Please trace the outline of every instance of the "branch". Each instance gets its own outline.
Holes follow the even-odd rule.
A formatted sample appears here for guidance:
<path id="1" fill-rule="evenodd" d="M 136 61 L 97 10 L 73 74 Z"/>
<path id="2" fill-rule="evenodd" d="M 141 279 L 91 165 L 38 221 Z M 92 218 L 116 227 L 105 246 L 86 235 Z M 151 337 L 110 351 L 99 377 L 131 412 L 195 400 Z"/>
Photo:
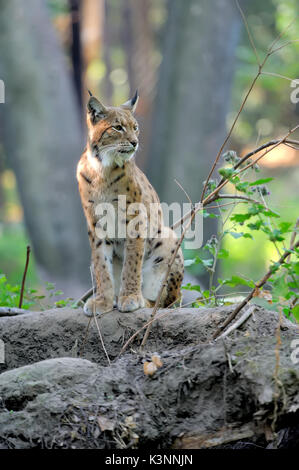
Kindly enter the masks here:
<path id="1" fill-rule="evenodd" d="M 257 204 L 265 205 L 262 202 L 248 197 L 240 195 L 222 194 L 218 194 L 218 198 L 221 199 L 233 199 L 242 200 L 250 202 Z"/>
<path id="2" fill-rule="evenodd" d="M 19 304 L 19 308 L 21 309 L 23 301 L 23 299 L 25 284 L 28 267 L 30 255 L 30 246 L 27 246 L 26 261 L 23 275 L 21 288 Z"/>
<path id="3" fill-rule="evenodd" d="M 247 311 L 231 326 L 223 333 L 216 339 L 218 340 L 227 336 L 233 331 L 240 327 L 241 325 L 247 321 L 247 320 L 253 313 L 256 308 L 256 305 L 252 305 L 254 306 L 249 307 Z"/>
<path id="4" fill-rule="evenodd" d="M 216 339 L 230 322 L 232 321 L 241 310 L 253 297 L 257 289 L 260 289 L 266 283 L 273 273 L 271 266 L 270 268 L 263 278 L 258 282 L 252 290 L 247 296 L 235 309 L 228 317 L 222 325 L 217 329 L 212 338 L 212 339 Z M 299 247 L 299 241 L 289 249 L 285 251 L 285 252 L 275 264 L 282 265 L 286 258 L 291 254 L 294 249 Z"/>
<path id="5" fill-rule="evenodd" d="M 236 176 L 245 171 L 249 168 L 253 166 L 262 158 L 268 153 L 278 146 L 279 145 L 285 142 L 291 134 L 295 132 L 299 127 L 299 123 L 285 135 L 282 139 L 278 140 L 276 144 L 271 147 L 270 149 L 268 148 L 262 155 L 258 156 L 256 160 L 252 161 L 246 166 L 244 167 L 237 173 L 234 175 Z M 202 203 L 204 207 L 205 206 L 216 199 L 217 199 L 219 191 L 230 181 L 227 179 L 223 178 L 215 189 L 215 190 L 210 193 L 204 200 Z M 235 165 L 235 169 L 240 166 L 241 162 L 240 161 Z"/>
<path id="6" fill-rule="evenodd" d="M 0 317 L 6 317 L 15 316 L 27 313 L 37 313 L 35 312 L 23 309 L 11 307 L 0 307 Z"/>

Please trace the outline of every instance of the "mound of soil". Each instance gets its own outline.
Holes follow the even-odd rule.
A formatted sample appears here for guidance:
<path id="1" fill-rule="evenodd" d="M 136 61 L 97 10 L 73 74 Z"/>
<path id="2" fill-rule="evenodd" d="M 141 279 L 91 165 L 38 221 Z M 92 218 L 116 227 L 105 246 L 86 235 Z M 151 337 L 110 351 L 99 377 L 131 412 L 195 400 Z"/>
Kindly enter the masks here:
<path id="1" fill-rule="evenodd" d="M 295 447 L 299 442 L 299 365 L 291 360 L 292 340 L 299 337 L 297 327 L 285 319 L 279 328 L 278 314 L 258 307 L 248 321 L 224 339 L 211 342 L 212 334 L 234 307 L 221 307 L 213 309 L 181 309 L 158 312 L 167 314 L 155 322 L 145 350 L 139 351 L 141 333 L 123 355 L 118 356 L 124 342 L 149 319 L 151 311 L 146 309 L 126 314 L 113 311 L 97 320 L 111 365 L 101 344 L 97 327 L 92 318 L 87 332 L 88 320 L 80 310 L 60 309 L 0 318 L 0 337 L 5 343 L 5 364 L 1 364 L 0 385 L 0 448 L 125 448 L 215 448 Z M 151 376 L 144 374 L 144 361 L 150 361 L 154 352 L 160 356 L 162 366 Z M 276 341 L 279 330 L 280 342 Z"/>

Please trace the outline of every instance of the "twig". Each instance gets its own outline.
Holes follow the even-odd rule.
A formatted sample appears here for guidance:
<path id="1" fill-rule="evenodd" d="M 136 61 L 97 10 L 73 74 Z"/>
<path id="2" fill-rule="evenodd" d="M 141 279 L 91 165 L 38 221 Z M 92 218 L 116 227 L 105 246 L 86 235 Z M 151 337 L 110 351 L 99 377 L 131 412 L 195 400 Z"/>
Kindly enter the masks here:
<path id="1" fill-rule="evenodd" d="M 83 294 L 76 302 L 75 305 L 78 306 L 82 303 L 84 304 L 89 297 L 93 294 L 93 288 L 91 288 Z"/>
<path id="2" fill-rule="evenodd" d="M 283 75 L 272 72 L 264 72 L 266 71 L 262 72 L 262 75 L 265 75 L 272 76 L 288 80 L 289 81 L 293 81 L 293 79 Z"/>
<path id="3" fill-rule="evenodd" d="M 237 8 L 238 8 L 245 26 L 247 31 L 248 36 L 253 50 L 255 55 L 257 64 L 260 65 L 260 62 L 256 48 L 250 31 L 248 23 L 243 11 L 240 6 L 238 0 L 236 0 L 236 2 Z"/>
<path id="4" fill-rule="evenodd" d="M 124 352 L 130 344 L 138 335 L 139 334 L 150 325 L 152 325 L 153 322 L 163 318 L 171 313 L 177 309 L 170 310 L 170 308 L 176 301 L 173 302 L 173 303 L 169 305 L 167 311 L 159 315 L 156 315 L 153 319 L 151 315 L 151 319 L 147 322 L 129 338 L 123 346 L 119 354 L 119 356 L 124 353 Z M 184 307 L 192 303 L 191 301 L 190 303 L 183 306 Z"/>
<path id="5" fill-rule="evenodd" d="M 281 335 L 282 313 L 282 307 L 280 307 L 279 310 L 279 320 L 276 331 L 276 336 L 275 359 L 275 368 L 273 377 L 275 382 L 274 404 L 273 419 L 271 426 L 272 431 L 275 432 L 275 427 L 277 419 L 278 413 L 278 405 L 279 391 L 279 387 L 282 385 L 278 377 L 279 372 L 280 356 L 280 350 L 282 342 L 281 339 Z"/>
<path id="6" fill-rule="evenodd" d="M 296 19 L 296 15 L 291 21 L 279 34 L 274 40 L 271 44 L 268 49 L 268 51 L 272 51 L 274 46 L 283 36 L 294 22 Z"/>
<path id="7" fill-rule="evenodd" d="M 257 160 L 252 161 L 247 165 L 239 170 L 234 176 L 238 176 L 241 173 L 245 171 L 249 168 L 253 166 L 268 153 L 281 144 L 293 133 L 299 128 L 299 124 L 292 129 L 282 138 L 274 145 L 269 149 L 269 148 L 263 153 L 259 156 L 255 159 Z M 218 197 L 218 195 L 219 191 L 230 181 L 226 178 L 224 178 L 210 194 L 206 197 L 202 203 L 204 207 L 205 206 L 211 202 L 215 201 Z M 238 162 L 238 167 L 240 163 L 241 162 Z"/>
<path id="8" fill-rule="evenodd" d="M 232 321 L 245 305 L 247 305 L 254 295 L 257 289 L 260 289 L 267 281 L 273 273 L 272 269 L 270 268 L 263 278 L 258 282 L 252 290 L 247 296 L 234 310 L 228 317 L 221 326 L 217 329 L 213 335 L 212 339 L 216 339 L 231 321 Z M 299 241 L 289 249 L 285 251 L 285 252 L 275 264 L 280 266 L 290 254 L 291 254 L 292 250 L 299 247 Z"/>
<path id="9" fill-rule="evenodd" d="M 295 43 L 299 41 L 299 39 L 293 39 L 295 40 L 290 40 L 280 46 L 279 45 L 276 49 L 272 49 L 272 50 L 269 55 L 271 55 L 277 52 L 290 44 Z"/>
<path id="10" fill-rule="evenodd" d="M 19 304 L 19 308 L 21 309 L 23 301 L 24 290 L 26 278 L 28 267 L 30 255 L 30 251 L 31 251 L 29 244 L 27 247 L 26 257 L 26 261 L 23 275 L 21 288 Z"/>
<path id="11" fill-rule="evenodd" d="M 35 312 L 23 309 L 11 307 L 0 307 L 0 317 L 8 317 L 15 316 L 28 313 L 37 313 Z"/>
<path id="12" fill-rule="evenodd" d="M 184 193 L 189 201 L 189 202 L 193 208 L 193 203 L 189 195 L 185 189 L 183 187 L 180 182 L 176 179 L 174 179 L 175 182 L 180 188 Z"/>
<path id="13" fill-rule="evenodd" d="M 219 199 L 235 199 L 242 200 L 250 202 L 257 204 L 265 205 L 262 202 L 248 197 L 240 195 L 222 194 L 220 194 L 218 195 Z M 221 207 L 220 205 L 219 207 Z"/>
<path id="14" fill-rule="evenodd" d="M 299 145 L 299 141 L 290 139 L 289 140 L 286 136 L 283 140 L 281 139 L 272 140 L 262 145 L 250 152 L 245 155 L 235 164 L 233 168 L 236 169 L 240 167 L 243 163 L 249 159 L 254 155 L 269 147 L 273 147 L 266 152 L 268 153 L 277 146 L 282 144 L 286 145 L 288 144 Z M 188 219 L 193 211 L 189 211 L 184 217 L 175 222 L 171 228 L 175 229 Z M 214 194 L 218 188 L 221 189 L 220 186 L 227 180 L 223 177 L 218 184 L 217 189 L 212 193 Z M 203 206 L 211 203 L 212 201 L 203 202 Z M 212 199 L 214 202 L 217 198 L 216 197 Z M 196 207 L 199 205 L 197 204 L 194 206 Z M 252 163 L 255 164 L 255 162 Z"/>
<path id="15" fill-rule="evenodd" d="M 86 342 L 89 329 L 92 317 L 90 317 L 87 325 L 83 341 L 81 349 L 79 356 L 80 357 L 82 357 L 84 350 Z"/>
<path id="16" fill-rule="evenodd" d="M 111 366 L 111 362 L 105 346 L 101 332 L 97 321 L 95 310 L 95 307 L 93 310 L 93 315 L 100 339 L 101 343 L 107 359 L 109 366 Z M 93 295 L 95 295 L 95 291 L 94 284 L 93 276 L 92 267 L 90 267 L 91 278 L 92 282 Z"/>
<path id="17" fill-rule="evenodd" d="M 246 312 L 232 325 L 223 333 L 216 339 L 218 340 L 227 336 L 233 331 L 240 327 L 241 325 L 247 321 L 247 320 L 253 313 L 256 308 L 255 304 L 254 306 L 250 306 Z"/>
<path id="18" fill-rule="evenodd" d="M 296 221 L 296 223 L 293 231 L 291 237 L 290 243 L 290 247 L 292 247 L 293 246 L 298 233 L 299 223 L 299 217 Z M 287 262 L 289 262 L 290 256 L 287 258 Z"/>

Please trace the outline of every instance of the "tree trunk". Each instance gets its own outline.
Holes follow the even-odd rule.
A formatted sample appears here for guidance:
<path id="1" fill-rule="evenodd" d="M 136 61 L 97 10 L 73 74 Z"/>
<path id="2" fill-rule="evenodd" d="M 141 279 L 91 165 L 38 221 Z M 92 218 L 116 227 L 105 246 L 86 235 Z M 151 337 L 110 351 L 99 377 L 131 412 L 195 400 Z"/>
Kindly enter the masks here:
<path id="1" fill-rule="evenodd" d="M 226 127 L 225 121 L 230 102 L 230 92 L 234 75 L 234 57 L 240 29 L 240 16 L 234 2 L 230 0 L 199 1 L 195 0 L 171 0 L 168 4 L 169 17 L 165 30 L 165 40 L 155 109 L 153 113 L 152 143 L 148 160 L 148 173 L 162 200 L 166 202 L 187 201 L 182 191 L 174 182 L 175 177 L 182 184 L 194 202 L 199 201 L 203 187 L 203 182 L 207 177 L 209 170 L 224 139 Z M 208 224 L 205 220 L 204 231 L 204 240 L 208 239 L 217 229 L 216 223 Z"/>
<path id="2" fill-rule="evenodd" d="M 5 152 L 16 174 L 19 192 L 23 206 L 25 221 L 38 263 L 47 280 L 59 283 L 69 293 L 68 285 L 76 286 L 89 284 L 89 253 L 85 225 L 75 177 L 75 168 L 84 144 L 77 105 L 72 83 L 66 63 L 53 29 L 43 0 L 36 0 L 30 3 L 17 0 L 0 0 L 0 74 L 6 84 L 6 104 L 1 106 Z"/>

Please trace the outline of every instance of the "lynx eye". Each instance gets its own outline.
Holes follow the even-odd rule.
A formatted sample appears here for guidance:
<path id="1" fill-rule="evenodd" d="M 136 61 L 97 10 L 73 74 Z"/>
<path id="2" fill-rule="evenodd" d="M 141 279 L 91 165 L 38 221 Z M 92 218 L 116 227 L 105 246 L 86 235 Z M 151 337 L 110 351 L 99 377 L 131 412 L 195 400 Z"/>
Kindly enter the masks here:
<path id="1" fill-rule="evenodd" d="M 114 129 L 118 131 L 122 131 L 123 129 L 124 128 L 120 125 L 115 125 L 117 126 L 113 126 Z"/>
<path id="2" fill-rule="evenodd" d="M 138 126 L 136 125 L 134 125 L 133 129 L 135 130 L 133 131 L 138 131 Z"/>

